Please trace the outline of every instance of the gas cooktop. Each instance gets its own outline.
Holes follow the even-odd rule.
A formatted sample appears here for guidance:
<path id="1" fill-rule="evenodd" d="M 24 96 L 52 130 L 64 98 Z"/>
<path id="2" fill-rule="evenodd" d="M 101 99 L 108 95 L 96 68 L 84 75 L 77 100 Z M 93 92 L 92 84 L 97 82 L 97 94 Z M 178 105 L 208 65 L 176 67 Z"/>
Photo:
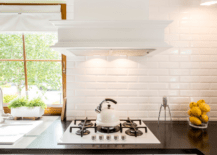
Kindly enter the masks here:
<path id="1" fill-rule="evenodd" d="M 87 117 L 84 119 L 77 119 L 72 122 L 58 142 L 58 145 L 77 144 L 160 144 L 160 142 L 154 135 L 146 125 L 139 119 L 121 119 L 120 121 L 121 123 L 117 126 L 111 127 L 107 127 L 97 126 L 96 121 L 95 119 L 88 119 Z"/>

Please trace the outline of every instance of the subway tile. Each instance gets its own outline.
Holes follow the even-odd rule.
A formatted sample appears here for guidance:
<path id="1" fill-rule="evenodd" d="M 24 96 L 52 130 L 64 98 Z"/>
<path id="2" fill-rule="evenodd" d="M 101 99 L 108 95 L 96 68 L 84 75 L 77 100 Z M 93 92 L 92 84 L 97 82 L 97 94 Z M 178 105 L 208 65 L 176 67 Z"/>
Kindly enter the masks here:
<path id="1" fill-rule="evenodd" d="M 106 89 L 107 88 L 107 84 L 106 83 L 102 83 L 96 82 L 97 83 L 93 82 L 95 83 L 86 83 L 86 88 L 89 89 Z"/>
<path id="2" fill-rule="evenodd" d="M 68 61 L 68 59 L 66 65 L 67 63 L 66 67 L 67 65 L 67 69 L 72 68 L 76 67 L 75 66 L 75 62 L 72 61 Z"/>
<path id="3" fill-rule="evenodd" d="M 128 116 L 131 118 L 139 118 L 140 119 L 148 116 L 147 112 L 145 111 L 128 111 Z"/>
<path id="4" fill-rule="evenodd" d="M 186 83 L 171 83 L 170 85 L 170 89 L 184 90 L 186 90 L 190 89 L 190 84 Z"/>
<path id="5" fill-rule="evenodd" d="M 149 103 L 160 103 L 164 100 L 163 99 L 162 97 L 149 97 Z"/>
<path id="6" fill-rule="evenodd" d="M 170 85 L 161 83 L 157 83 L 155 84 L 149 84 L 149 89 L 154 90 L 161 90 L 159 89 L 163 90 L 161 89 L 167 89 L 170 87 L 168 86 Z"/>
<path id="7" fill-rule="evenodd" d="M 159 75 L 160 76 L 164 76 L 169 74 L 169 70 L 167 69 L 152 69 L 148 71 L 148 74 L 151 76 L 155 76 Z"/>
<path id="8" fill-rule="evenodd" d="M 82 104 L 86 102 L 86 98 L 84 97 L 73 97 L 67 96 L 67 103 L 70 104 L 79 104 L 77 103 Z"/>
<path id="9" fill-rule="evenodd" d="M 161 68 L 166 69 L 164 68 L 171 69 L 175 68 L 178 69 L 179 67 L 179 63 L 177 62 L 160 62 L 159 64 L 159 68 Z"/>
<path id="10" fill-rule="evenodd" d="M 190 98 L 188 97 L 170 97 L 169 100 L 169 102 L 174 103 L 186 103 L 190 102 Z"/>
<path id="11" fill-rule="evenodd" d="M 179 90 L 160 90 L 159 93 L 160 96 L 179 96 Z"/>
<path id="12" fill-rule="evenodd" d="M 94 112 L 94 110 L 97 105 L 95 104 L 76 104 L 75 106 L 75 110 L 93 110 Z"/>
<path id="13" fill-rule="evenodd" d="M 79 75 L 75 76 L 75 81 L 78 82 L 95 82 L 96 80 L 96 76 L 81 76 L 83 75 L 79 76 L 77 76 Z"/>
<path id="14" fill-rule="evenodd" d="M 67 82 L 67 88 L 70 89 L 85 89 L 86 87 L 85 83 L 81 82 Z"/>
<path id="15" fill-rule="evenodd" d="M 201 82 L 201 78 L 197 76 L 181 76 L 180 78 L 180 82 L 194 83 L 198 83 Z"/>
<path id="16" fill-rule="evenodd" d="M 117 81 L 117 77 L 113 76 L 99 76 L 95 77 L 95 80 L 99 82 L 116 82 Z"/>
<path id="17" fill-rule="evenodd" d="M 210 88 L 210 84 L 208 83 L 192 83 L 191 85 L 191 89 L 194 90 L 208 90 Z"/>
<path id="18" fill-rule="evenodd" d="M 140 89 L 147 90 L 148 88 L 148 84 L 136 83 L 132 84 L 129 84 L 128 87 L 130 89 Z"/>
<path id="19" fill-rule="evenodd" d="M 158 67 L 158 62 L 145 62 L 143 63 L 139 63 L 139 68 L 153 69 L 159 68 Z"/>
<path id="20" fill-rule="evenodd" d="M 217 68 L 217 62 L 202 62 L 200 63 L 201 67 L 201 68 L 206 69 L 213 69 Z"/>
<path id="21" fill-rule="evenodd" d="M 208 76 L 212 75 L 213 72 L 211 70 L 207 69 L 191 69 L 190 71 L 190 75 L 197 76 Z"/>
<path id="22" fill-rule="evenodd" d="M 129 72 L 129 75 L 135 75 L 142 76 L 147 75 L 148 71 L 149 70 L 143 69 L 131 69 L 127 72 Z"/>
<path id="23" fill-rule="evenodd" d="M 99 90 L 94 93 L 98 96 L 108 96 L 109 99 L 109 96 L 117 96 L 117 91 L 115 90 Z"/>
<path id="24" fill-rule="evenodd" d="M 97 68 L 99 69 L 95 68 L 93 69 L 86 69 L 86 74 L 89 75 L 105 75 L 106 73 L 106 69 L 101 69 Z"/>
<path id="25" fill-rule="evenodd" d="M 186 76 L 184 75 L 189 75 L 190 74 L 190 70 L 188 69 L 170 69 L 170 75 L 175 75 L 175 76 L 179 75 Z"/>
<path id="26" fill-rule="evenodd" d="M 76 90 L 75 92 L 75 96 L 83 96 L 81 97 L 90 96 L 96 96 L 96 91 L 94 90 Z M 98 92 L 97 91 L 97 93 L 98 93 Z"/>
<path id="27" fill-rule="evenodd" d="M 181 62 L 189 61 L 190 60 L 189 56 L 183 55 L 171 55 L 170 57 L 170 61 Z"/>
<path id="28" fill-rule="evenodd" d="M 210 83 L 209 86 L 210 84 L 210 89 L 213 90 L 217 90 L 217 83 Z"/>
<path id="29" fill-rule="evenodd" d="M 130 97 L 133 96 L 134 97 L 138 95 L 138 92 L 133 90 L 127 90 L 123 91 L 118 91 L 118 96 L 126 96 Z"/>
<path id="30" fill-rule="evenodd" d="M 118 105 L 117 106 L 117 110 L 120 111 L 128 111 L 130 109 L 132 111 L 139 110 L 139 107 L 137 105 L 131 104 L 120 104 Z"/>
<path id="31" fill-rule="evenodd" d="M 200 63 L 198 62 L 180 62 L 180 68 L 192 69 L 196 69 L 201 67 Z"/>
<path id="32" fill-rule="evenodd" d="M 84 75 L 85 73 L 85 69 L 80 69 L 70 68 L 68 69 L 67 70 L 67 75 Z"/>
<path id="33" fill-rule="evenodd" d="M 72 116 L 77 117 L 78 116 L 82 116 L 80 117 L 85 116 L 85 111 L 71 110 L 67 110 L 66 114 L 68 118 L 69 115 L 69 117 Z"/>
<path id="34" fill-rule="evenodd" d="M 179 77 L 177 76 L 161 76 L 163 77 L 159 77 L 159 81 L 162 82 L 179 82 Z"/>
<path id="35" fill-rule="evenodd" d="M 139 111 L 143 111 L 147 110 L 145 111 L 153 110 L 158 111 L 160 106 L 160 104 L 144 104 L 146 105 L 142 104 L 139 104 L 138 107 Z"/>
<path id="36" fill-rule="evenodd" d="M 143 91 L 139 91 L 139 96 L 140 96 L 143 97 L 141 96 L 148 97 L 158 96 L 158 91 L 156 90 L 145 90 Z"/>
<path id="37" fill-rule="evenodd" d="M 196 97 L 201 96 L 201 91 L 199 90 L 180 90 L 180 95 L 186 97 L 184 96 L 189 97 L 194 97 L 192 96 Z"/>
<path id="38" fill-rule="evenodd" d="M 129 99 L 129 103 L 148 103 L 149 102 L 149 98 L 147 97 L 130 97 Z"/>
<path id="39" fill-rule="evenodd" d="M 169 61 L 169 56 L 167 55 L 155 55 L 151 57 L 148 57 L 148 61 L 151 62 L 165 62 Z"/>
<path id="40" fill-rule="evenodd" d="M 209 97 L 215 97 L 217 93 L 217 90 L 201 90 L 201 92 L 202 96 Z"/>
<path id="41" fill-rule="evenodd" d="M 145 77 L 139 77 L 139 82 L 157 82 L 158 81 L 158 77 L 156 76 L 147 76 Z"/>
<path id="42" fill-rule="evenodd" d="M 217 81 L 217 80 L 216 76 L 201 76 L 200 79 L 201 77 L 201 82 L 206 83 L 216 83 Z"/>
<path id="43" fill-rule="evenodd" d="M 127 89 L 128 88 L 127 84 L 123 83 L 109 83 L 108 85 L 107 83 L 107 88 L 110 89 Z"/>
<path id="44" fill-rule="evenodd" d="M 138 81 L 138 77 L 130 76 L 126 77 L 128 76 L 118 76 L 117 79 L 117 81 L 122 82 L 137 82 Z"/>
<path id="45" fill-rule="evenodd" d="M 108 69 L 107 71 L 108 75 L 127 75 L 127 69 Z"/>

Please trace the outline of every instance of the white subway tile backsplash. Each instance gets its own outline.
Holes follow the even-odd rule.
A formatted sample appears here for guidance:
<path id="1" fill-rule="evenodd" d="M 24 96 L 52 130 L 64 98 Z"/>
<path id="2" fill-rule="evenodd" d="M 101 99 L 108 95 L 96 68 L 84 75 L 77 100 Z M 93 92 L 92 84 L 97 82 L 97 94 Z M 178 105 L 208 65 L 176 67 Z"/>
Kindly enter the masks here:
<path id="1" fill-rule="evenodd" d="M 171 69 L 170 71 L 170 75 L 176 75 L 174 76 L 179 75 L 189 75 L 190 74 L 190 70 L 188 69 Z"/>
<path id="2" fill-rule="evenodd" d="M 172 114 L 173 120 L 186 120 L 189 107 L 189 102 L 193 101 L 196 102 L 203 98 L 207 103 L 211 105 L 212 110 L 210 114 L 210 120 L 214 120 L 217 116 L 217 27 L 217 15 L 216 7 L 200 7 L 200 0 L 150 0 L 150 19 L 166 20 L 170 19 L 174 21 L 169 26 L 165 28 L 165 41 L 173 47 L 153 56 L 133 57 L 95 56 L 67 57 L 67 120 L 78 118 L 91 117 L 95 118 L 96 116 L 94 109 L 98 104 L 106 98 L 113 98 L 119 103 L 114 107 L 118 112 L 121 118 L 131 117 L 132 118 L 141 118 L 151 120 L 157 120 L 159 109 L 162 102 L 162 97 L 167 95 Z M 67 17 L 73 19 L 74 17 L 74 11 L 70 9 L 67 14 Z M 73 3 L 67 2 L 70 8 L 73 8 Z M 160 119 L 164 119 L 164 114 L 163 112 Z M 169 120 L 169 113 L 167 113 L 167 119 Z"/>
<path id="3" fill-rule="evenodd" d="M 86 74 L 89 75 L 105 75 L 106 73 L 106 69 L 95 68 L 93 69 L 86 69 Z"/>
<path id="4" fill-rule="evenodd" d="M 179 82 L 179 77 L 177 76 L 161 76 L 163 77 L 159 77 L 159 81 L 162 82 Z"/>
<path id="5" fill-rule="evenodd" d="M 129 75 L 133 75 L 131 76 L 135 75 L 133 76 L 137 75 L 140 76 L 144 76 L 148 74 L 148 70 L 142 69 L 130 69 L 129 71 Z"/>
<path id="6" fill-rule="evenodd" d="M 138 91 L 130 90 L 126 90 L 124 91 L 118 91 L 118 96 L 125 96 L 130 97 L 134 97 L 138 96 Z"/>
<path id="7" fill-rule="evenodd" d="M 108 75 L 127 75 L 127 69 L 108 69 L 107 72 Z"/>
<path id="8" fill-rule="evenodd" d="M 170 89 L 184 90 L 186 90 L 190 89 L 190 84 L 186 83 L 171 83 L 170 85 Z"/>
<path id="9" fill-rule="evenodd" d="M 162 83 L 157 83 L 155 84 L 149 84 L 149 89 L 154 90 L 159 90 L 163 89 L 164 90 L 169 88 L 169 84 L 164 83 L 166 84 Z"/>
<path id="10" fill-rule="evenodd" d="M 170 61 L 181 62 L 189 61 L 189 56 L 187 55 L 188 56 L 182 55 L 171 55 L 170 57 Z"/>
<path id="11" fill-rule="evenodd" d="M 158 96 L 158 91 L 156 90 L 157 91 L 153 90 L 145 90 L 143 91 L 139 91 L 139 96 L 143 97 L 141 96 L 148 97 Z"/>
<path id="12" fill-rule="evenodd" d="M 158 81 L 158 77 L 156 76 L 147 76 L 145 77 L 139 77 L 139 82 L 157 82 Z"/>
<path id="13" fill-rule="evenodd" d="M 178 69 L 179 67 L 179 62 L 160 62 L 159 64 L 159 68 L 164 68 L 168 69 L 166 68 L 170 69 L 174 69 L 174 68 Z"/>
<path id="14" fill-rule="evenodd" d="M 192 83 L 191 85 L 191 89 L 194 90 L 208 90 L 210 88 L 210 84 L 208 83 Z"/>
<path id="15" fill-rule="evenodd" d="M 148 88 L 148 84 L 138 83 L 140 84 L 136 83 L 133 83 L 135 84 L 129 84 L 128 87 L 130 89 L 137 89 L 135 90 L 140 89 L 147 90 Z"/>
<path id="16" fill-rule="evenodd" d="M 107 83 L 107 88 L 110 89 L 127 89 L 128 87 L 129 86 L 125 83 L 109 83 L 108 85 Z"/>
<path id="17" fill-rule="evenodd" d="M 162 76 L 169 75 L 169 70 L 167 69 L 152 69 L 148 71 L 148 74 L 151 76 L 158 76 L 156 75 Z"/>
<path id="18" fill-rule="evenodd" d="M 129 99 L 129 103 L 135 104 L 136 103 L 148 103 L 149 102 L 149 98 L 147 97 L 132 97 L 130 98 Z"/>

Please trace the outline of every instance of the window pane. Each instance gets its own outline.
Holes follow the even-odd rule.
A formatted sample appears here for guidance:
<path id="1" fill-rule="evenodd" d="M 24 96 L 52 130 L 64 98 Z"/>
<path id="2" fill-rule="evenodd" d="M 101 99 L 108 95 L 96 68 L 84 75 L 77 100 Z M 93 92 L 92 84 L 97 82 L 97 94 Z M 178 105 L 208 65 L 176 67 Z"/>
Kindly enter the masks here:
<path id="1" fill-rule="evenodd" d="M 28 93 L 29 99 L 35 98 L 38 97 L 42 97 L 46 104 L 62 104 L 62 80 L 61 67 L 61 63 L 59 62 L 33 62 L 29 61 L 31 62 L 27 62 L 27 69 L 28 85 L 29 89 Z"/>
<path id="2" fill-rule="evenodd" d="M 19 95 L 21 96 L 25 96 L 25 91 L 24 68 L 24 63 L 22 62 L 10 62 L 6 61 L 2 62 L 0 60 L 0 86 L 3 90 L 4 98 L 4 102 L 8 103 L 10 100 Z"/>
<path id="3" fill-rule="evenodd" d="M 51 59 L 57 60 L 61 60 L 61 55 L 59 52 L 55 51 L 54 50 L 50 48 L 50 46 L 55 44 L 56 41 L 57 43 L 57 34 L 55 33 L 43 33 L 45 34 L 39 33 L 32 33 L 30 34 L 25 34 L 25 42 L 27 59 L 32 60 L 38 59 L 39 60 L 53 60 Z"/>
<path id="4" fill-rule="evenodd" d="M 6 34 L 2 33 L 4 34 L 0 34 L 0 59 L 23 59 L 23 50 L 22 35 L 20 34 Z"/>

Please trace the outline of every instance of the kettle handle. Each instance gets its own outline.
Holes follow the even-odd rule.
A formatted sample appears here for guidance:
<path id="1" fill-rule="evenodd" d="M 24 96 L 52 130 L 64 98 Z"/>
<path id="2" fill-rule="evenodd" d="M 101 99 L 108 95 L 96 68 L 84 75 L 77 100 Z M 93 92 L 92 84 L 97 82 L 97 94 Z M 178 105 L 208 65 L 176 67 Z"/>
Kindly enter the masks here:
<path id="1" fill-rule="evenodd" d="M 105 98 L 105 101 L 110 101 L 114 103 L 115 104 L 117 104 L 117 101 L 114 100 L 109 98 Z"/>

